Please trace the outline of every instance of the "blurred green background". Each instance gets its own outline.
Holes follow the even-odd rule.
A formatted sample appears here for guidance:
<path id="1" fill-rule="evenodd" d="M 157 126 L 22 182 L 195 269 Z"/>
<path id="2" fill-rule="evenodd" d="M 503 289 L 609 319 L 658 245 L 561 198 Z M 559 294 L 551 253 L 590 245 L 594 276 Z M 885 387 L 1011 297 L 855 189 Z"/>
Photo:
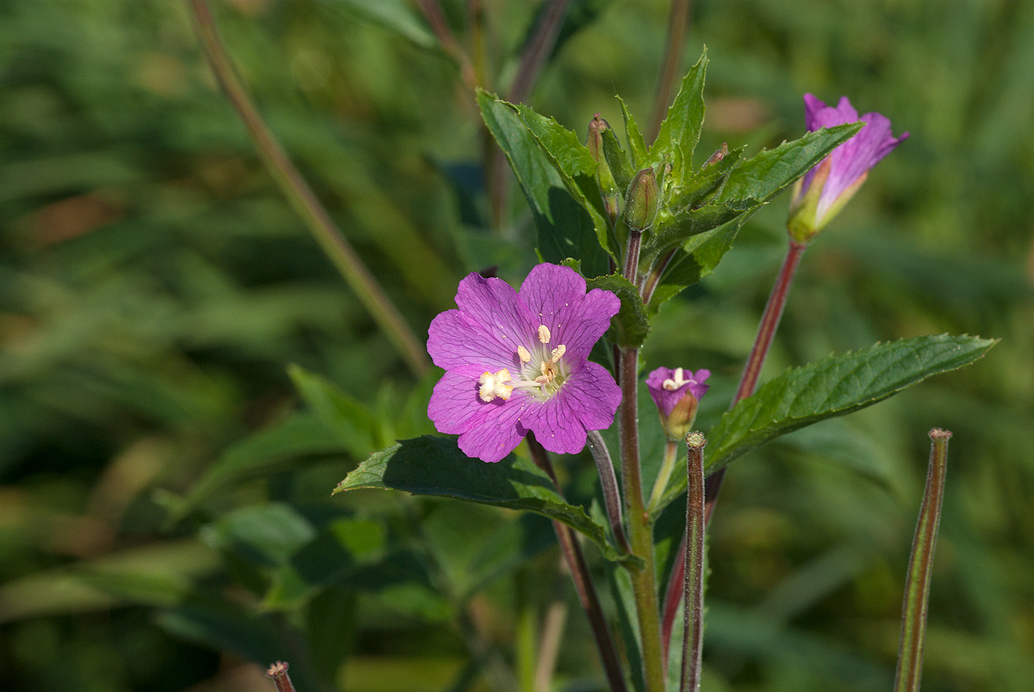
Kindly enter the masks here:
<path id="1" fill-rule="evenodd" d="M 184 3 L 128 0 L 0 0 L 0 689 L 7 691 L 270 690 L 259 665 L 288 659 L 298 690 L 546 692 L 533 676 L 543 622 L 566 616 L 552 690 L 598 690 L 605 685 L 583 615 L 562 573 L 549 523 L 533 517 L 374 491 L 328 497 L 335 483 L 372 450 L 430 430 L 423 407 L 432 381 L 415 380 L 280 195 L 200 56 Z M 765 374 L 882 340 L 950 331 L 1003 339 L 986 359 L 863 412 L 801 431 L 733 466 L 711 532 L 705 690 L 889 690 L 893 674 L 904 575 L 933 425 L 955 431 L 933 584 L 924 691 L 1029 691 L 1034 682 L 1034 250 L 1034 4 L 1027 2 L 697 0 L 682 69 L 708 47 L 707 118 L 701 152 L 746 143 L 756 150 L 802 134 L 804 91 L 833 103 L 843 93 L 863 112 L 878 109 L 912 137 L 871 173 L 865 186 L 805 257 Z M 421 339 L 433 314 L 450 307 L 458 278 L 493 264 L 513 283 L 534 263 L 532 221 L 515 186 L 496 222 L 482 184 L 483 138 L 471 92 L 413 3 L 351 0 L 218 0 L 212 4 L 233 56 L 274 131 Z M 621 128 L 615 92 L 647 121 L 664 48 L 668 3 L 661 0 L 572 0 L 560 40 L 526 101 L 581 134 L 596 111 Z M 645 347 L 646 366 L 710 367 L 713 386 L 700 408 L 704 430 L 725 410 L 785 246 L 785 199 L 755 215 L 717 273 L 665 306 Z M 540 2 L 444 0 L 445 16 L 461 45 L 483 57 L 482 84 L 505 95 Z M 592 464 L 575 457 L 565 465 L 574 496 L 591 497 Z"/>

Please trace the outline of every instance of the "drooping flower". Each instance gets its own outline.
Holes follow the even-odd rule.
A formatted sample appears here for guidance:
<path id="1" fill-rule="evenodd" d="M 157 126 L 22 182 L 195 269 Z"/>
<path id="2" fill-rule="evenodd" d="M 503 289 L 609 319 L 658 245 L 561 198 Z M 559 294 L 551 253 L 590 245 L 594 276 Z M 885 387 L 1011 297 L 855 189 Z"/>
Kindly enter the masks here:
<path id="1" fill-rule="evenodd" d="M 676 441 L 685 437 L 691 429 L 696 416 L 698 401 L 708 390 L 710 386 L 704 383 L 711 373 L 706 368 L 694 372 L 680 368 L 672 369 L 661 367 L 651 372 L 646 381 L 647 387 L 658 409 L 663 430 L 670 441 Z"/>
<path id="2" fill-rule="evenodd" d="M 908 131 L 896 138 L 892 136 L 890 120 L 881 114 L 873 112 L 859 116 L 846 97 L 841 97 L 836 107 L 830 107 L 811 94 L 804 94 L 807 131 L 860 121 L 866 123 L 858 133 L 839 146 L 795 184 L 790 209 L 788 227 L 791 237 L 800 242 L 808 242 L 836 215 L 864 182 L 870 169 L 909 136 Z"/>
<path id="3" fill-rule="evenodd" d="M 620 300 L 611 292 L 595 288 L 587 293 L 585 280 L 570 268 L 542 263 L 531 270 L 518 292 L 502 280 L 471 274 L 460 281 L 456 297 L 457 309 L 440 313 L 430 324 L 427 349 L 434 363 L 447 371 L 435 387 L 427 411 L 438 432 L 459 435 L 459 448 L 466 454 L 490 463 L 502 460 L 531 430 L 545 449 L 558 453 L 576 453 L 585 447 L 587 431 L 609 428 L 621 398 L 621 391 L 606 368 L 587 360 L 592 347 L 606 331 L 620 307 Z"/>

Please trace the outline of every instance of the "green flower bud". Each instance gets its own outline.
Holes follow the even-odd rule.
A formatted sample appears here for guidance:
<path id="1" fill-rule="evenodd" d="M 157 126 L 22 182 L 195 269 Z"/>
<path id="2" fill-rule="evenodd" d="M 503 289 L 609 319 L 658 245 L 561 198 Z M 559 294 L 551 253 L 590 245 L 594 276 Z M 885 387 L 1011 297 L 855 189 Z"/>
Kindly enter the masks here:
<path id="1" fill-rule="evenodd" d="M 630 183 L 626 198 L 625 215 L 626 223 L 631 230 L 641 232 L 648 230 L 653 224 L 659 208 L 659 199 L 660 191 L 653 167 L 651 167 L 638 171 Z"/>
<path id="2" fill-rule="evenodd" d="M 603 201 L 605 210 L 612 225 L 616 222 L 619 212 L 619 202 L 620 192 L 603 151 L 603 131 L 610 129 L 609 124 L 597 113 L 589 124 L 587 142 L 587 147 L 591 155 L 598 165 L 596 177 Z"/>

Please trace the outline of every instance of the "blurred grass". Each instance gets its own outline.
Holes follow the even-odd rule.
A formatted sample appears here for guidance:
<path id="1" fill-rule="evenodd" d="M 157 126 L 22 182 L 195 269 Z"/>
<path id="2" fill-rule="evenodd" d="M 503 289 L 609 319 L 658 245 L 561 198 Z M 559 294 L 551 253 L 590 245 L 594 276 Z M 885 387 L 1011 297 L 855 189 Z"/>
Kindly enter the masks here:
<path id="1" fill-rule="evenodd" d="M 556 678 L 558 689 L 599 689 L 602 677 L 578 606 L 557 580 L 548 525 L 502 513 L 380 494 L 328 499 L 329 491 L 376 440 L 423 433 L 419 388 L 276 191 L 199 57 L 183 5 L 122 0 L 0 2 L 0 688 L 43 690 L 228 690 L 262 682 L 239 672 L 243 660 L 290 659 L 298 690 L 389 689 L 377 666 L 397 661 L 427 689 L 500 689 L 499 669 L 515 668 L 516 612 L 540 621 L 549 602 L 570 607 Z M 878 110 L 913 136 L 871 174 L 861 192 L 806 255 L 764 378 L 786 367 L 881 340 L 945 331 L 1003 338 L 990 357 L 853 416 L 795 434 L 735 464 L 713 525 L 706 681 L 714 690 L 878 690 L 892 675 L 905 564 L 925 468 L 927 428 L 954 430 L 931 610 L 924 690 L 1028 690 L 1034 664 L 1034 459 L 1034 251 L 1034 2 L 799 2 L 696 2 L 686 61 L 706 43 L 711 57 L 703 152 L 722 143 L 769 146 L 802 133 L 802 92 L 831 101 L 846 93 L 861 111 Z M 487 229 L 478 120 L 454 66 L 403 0 L 389 4 L 417 22 L 401 36 L 354 1 L 237 0 L 213 3 L 234 57 L 268 120 L 334 217 L 418 333 L 451 302 L 458 277 L 493 264 L 512 281 L 532 264 L 533 228 L 515 191 L 504 229 Z M 646 364 L 711 368 L 715 385 L 700 406 L 705 429 L 725 407 L 782 253 L 784 201 L 757 215 L 717 273 L 662 310 L 645 352 Z M 620 123 L 616 92 L 646 119 L 663 45 L 666 2 L 582 0 L 529 102 L 580 133 L 596 111 Z M 535 9 L 527 3 L 487 3 L 487 85 L 505 91 Z M 304 413 L 285 368 L 293 362 L 327 380 L 311 380 Z M 471 36 L 464 2 L 447 0 L 446 18 L 463 43 Z M 592 476 L 581 461 L 568 468 L 574 497 Z"/>

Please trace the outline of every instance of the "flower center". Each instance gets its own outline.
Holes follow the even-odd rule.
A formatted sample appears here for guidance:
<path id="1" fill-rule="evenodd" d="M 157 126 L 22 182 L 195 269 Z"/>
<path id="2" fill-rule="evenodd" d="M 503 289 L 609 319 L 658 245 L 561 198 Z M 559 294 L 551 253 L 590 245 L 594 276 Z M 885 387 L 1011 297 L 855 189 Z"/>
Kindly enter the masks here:
<path id="1" fill-rule="evenodd" d="M 533 344 L 529 347 L 518 345 L 517 352 L 521 367 L 515 380 L 508 369 L 504 368 L 494 373 L 485 371 L 479 379 L 479 396 L 482 401 L 490 402 L 497 398 L 508 400 L 514 389 L 523 389 L 540 400 L 547 400 L 558 392 L 568 374 L 563 357 L 567 350 L 566 345 L 561 344 L 549 349 L 552 336 L 547 326 L 539 325 L 537 332 L 539 344 Z M 537 367 L 532 363 L 536 360 L 540 361 Z"/>
<path id="2" fill-rule="evenodd" d="M 684 379 L 684 372 L 682 368 L 677 368 L 674 373 L 674 377 L 663 380 L 662 387 L 668 391 L 674 391 L 687 384 L 688 384 L 694 381 L 691 379 Z"/>

